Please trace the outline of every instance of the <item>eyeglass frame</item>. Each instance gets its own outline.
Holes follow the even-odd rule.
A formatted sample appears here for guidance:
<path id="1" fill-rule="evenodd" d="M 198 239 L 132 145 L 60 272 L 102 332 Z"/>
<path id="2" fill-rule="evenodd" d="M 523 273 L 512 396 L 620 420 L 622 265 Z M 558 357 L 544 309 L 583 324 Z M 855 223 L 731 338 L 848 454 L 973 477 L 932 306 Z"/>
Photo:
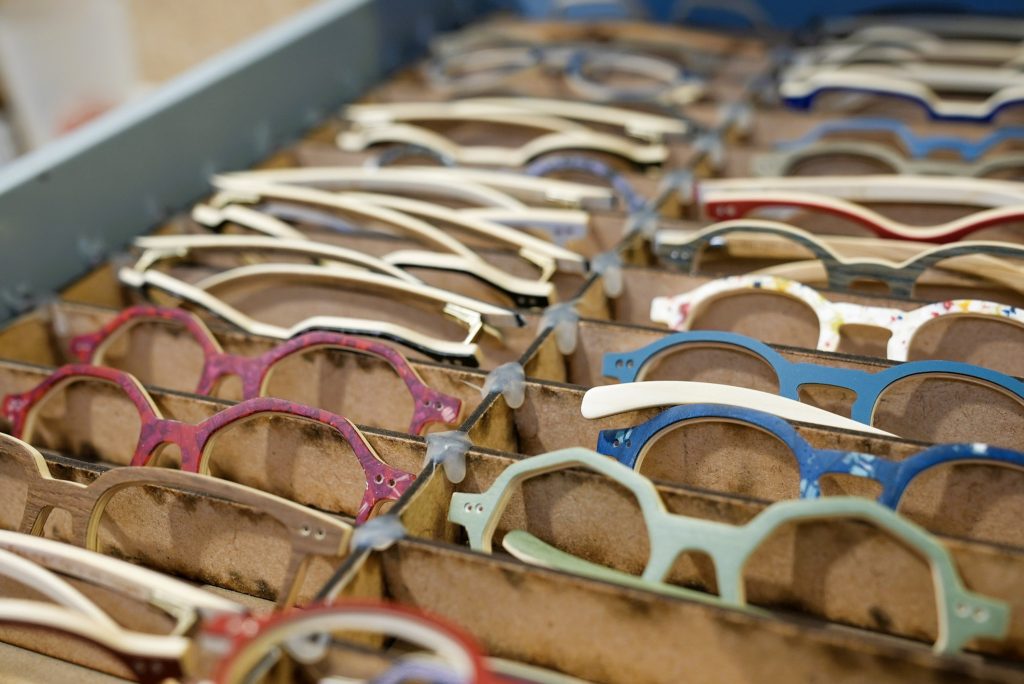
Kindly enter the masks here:
<path id="1" fill-rule="evenodd" d="M 598 565 L 598 579 L 615 582 L 620 577 L 628 584 L 664 593 L 748 610 L 741 571 L 749 557 L 775 530 L 793 521 L 850 518 L 870 522 L 889 533 L 924 557 L 931 564 L 940 633 L 932 649 L 939 653 L 956 653 L 974 636 L 1003 636 L 1008 626 L 1009 608 L 1004 602 L 969 592 L 963 585 L 949 552 L 928 532 L 884 506 L 860 497 L 831 497 L 809 500 L 790 500 L 771 504 L 749 522 L 739 526 L 669 513 L 653 482 L 609 457 L 577 446 L 520 460 L 506 467 L 485 492 L 475 494 L 455 492 L 449 508 L 449 521 L 465 528 L 472 550 L 491 552 L 491 539 L 516 484 L 530 478 L 575 467 L 593 471 L 626 488 L 636 499 L 647 528 L 650 554 L 641 578 Z M 670 585 L 664 581 L 677 558 L 685 552 L 702 552 L 713 560 L 719 596 Z M 595 564 L 555 549 L 522 529 L 505 534 L 506 550 L 525 541 L 531 551 L 555 551 L 546 557 L 580 561 L 558 569 L 586 574 Z M 534 557 L 535 562 L 545 564 L 544 558 Z"/>
<path id="2" fill-rule="evenodd" d="M 98 551 L 100 519 L 111 498 L 123 488 L 149 485 L 196 493 L 248 507 L 272 518 L 287 531 L 292 552 L 276 605 L 282 606 L 294 603 L 304 578 L 307 562 L 313 556 L 339 557 L 348 553 L 353 527 L 339 519 L 268 493 L 229 481 L 166 468 L 143 468 L 121 467 L 105 470 L 88 484 L 54 478 L 45 460 L 38 450 L 23 441 L 0 433 L 0 453 L 15 449 L 24 459 L 20 464 L 27 469 L 27 496 L 18 532 L 40 536 L 51 512 L 56 509 L 66 510 L 71 516 L 71 543 L 91 551 Z"/>
<path id="3" fill-rule="evenodd" d="M 164 418 L 147 390 L 134 376 L 116 369 L 79 364 L 68 364 L 57 369 L 28 392 L 6 394 L 2 400 L 2 414 L 12 423 L 11 434 L 19 440 L 32 431 L 35 410 L 50 396 L 71 384 L 91 381 L 111 384 L 119 388 L 136 408 L 141 425 L 130 466 L 148 466 L 153 464 L 161 449 L 170 444 L 177 445 L 181 455 L 181 471 L 210 475 L 210 456 L 206 451 L 217 432 L 233 423 L 261 414 L 285 415 L 333 429 L 345 441 L 363 470 L 365 489 L 355 517 L 357 524 L 365 522 L 383 501 L 397 501 L 415 479 L 415 475 L 390 466 L 379 457 L 356 426 L 345 418 L 324 410 L 280 399 L 261 397 L 233 404 L 197 424 Z"/>
<path id="4" fill-rule="evenodd" d="M 800 475 L 799 499 L 812 499 L 822 497 L 820 479 L 827 475 L 850 475 L 875 481 L 882 487 L 876 502 L 896 510 L 911 481 L 930 468 L 953 463 L 985 463 L 1024 469 L 1024 453 L 980 443 L 939 444 L 924 449 L 905 459 L 897 461 L 861 452 L 815 448 L 788 422 L 768 413 L 741 407 L 712 404 L 697 404 L 669 407 L 648 420 L 634 426 L 601 430 L 598 434 L 596 451 L 612 458 L 639 473 L 647 452 L 661 434 L 689 422 L 722 422 L 735 423 L 760 430 L 777 439 L 789 449 L 797 463 Z"/>
<path id="5" fill-rule="evenodd" d="M 734 294 L 766 292 L 800 301 L 813 311 L 818 324 L 819 332 L 815 348 L 820 351 L 837 351 L 841 338 L 840 329 L 845 325 L 863 325 L 890 331 L 891 335 L 887 343 L 886 359 L 906 362 L 914 335 L 928 322 L 944 316 L 969 316 L 997 320 L 1024 326 L 1024 311 L 1014 306 L 968 298 L 935 302 L 909 310 L 831 301 L 813 288 L 793 280 L 776 276 L 749 274 L 711 280 L 687 292 L 673 296 L 652 298 L 650 314 L 651 322 L 664 323 L 672 330 L 687 330 L 698 313 L 718 300 Z"/>
<path id="6" fill-rule="evenodd" d="M 149 322 L 172 322 L 182 326 L 202 349 L 204 360 L 198 384 L 193 391 L 198 394 L 213 395 L 217 383 L 230 374 L 242 378 L 242 400 L 263 396 L 268 376 L 276 363 L 295 354 L 320 348 L 335 348 L 371 356 L 387 363 L 403 382 L 414 400 L 414 412 L 407 430 L 410 434 L 419 435 L 431 424 L 454 425 L 463 405 L 460 399 L 429 387 L 404 356 L 390 346 L 371 340 L 330 331 L 311 331 L 290 339 L 257 356 L 245 356 L 224 352 L 219 342 L 207 326 L 195 315 L 183 309 L 145 305 L 125 308 L 95 332 L 77 335 L 68 342 L 69 352 L 85 364 L 98 365 L 97 360 L 105 347 L 119 331 L 135 324 Z"/>
<path id="7" fill-rule="evenodd" d="M 753 219 L 737 219 L 715 223 L 693 233 L 662 230 L 655 234 L 653 249 L 658 257 L 694 276 L 698 271 L 698 256 L 703 248 L 714 247 L 713 242 L 731 233 L 752 233 L 770 235 L 796 243 L 810 252 L 810 259 L 817 260 L 823 264 L 829 289 L 851 291 L 855 282 L 867 279 L 883 282 L 889 287 L 889 295 L 906 300 L 913 297 L 913 289 L 922 274 L 943 260 L 964 256 L 985 255 L 1024 258 L 1024 246 L 992 241 L 965 241 L 924 248 L 918 255 L 900 262 L 888 262 L 875 258 L 850 258 L 840 255 L 819 236 L 796 227 L 781 222 Z"/>
<path id="8" fill-rule="evenodd" d="M 1024 406 L 1024 382 L 1001 372 L 961 362 L 938 360 L 911 361 L 897 364 L 874 373 L 856 369 L 833 367 L 812 363 L 795 363 L 788 360 L 768 345 L 758 340 L 735 333 L 714 331 L 687 331 L 670 334 L 633 351 L 617 353 L 613 352 L 605 353 L 602 360 L 602 376 L 627 383 L 643 380 L 642 370 L 647 362 L 663 352 L 689 344 L 728 348 L 760 358 L 773 370 L 779 385 L 777 395 L 800 402 L 799 389 L 805 385 L 821 385 L 845 389 L 854 393 L 856 397 L 851 408 L 851 419 L 871 426 L 877 401 L 889 386 L 908 377 L 931 374 L 958 376 L 968 381 L 986 383 L 1015 398 Z"/>

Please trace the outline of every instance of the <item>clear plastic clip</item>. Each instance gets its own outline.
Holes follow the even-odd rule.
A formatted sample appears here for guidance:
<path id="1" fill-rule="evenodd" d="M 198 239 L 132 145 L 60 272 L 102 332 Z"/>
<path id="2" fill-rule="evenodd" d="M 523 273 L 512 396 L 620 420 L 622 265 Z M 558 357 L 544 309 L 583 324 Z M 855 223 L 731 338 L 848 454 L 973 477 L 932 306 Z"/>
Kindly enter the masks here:
<path id="1" fill-rule="evenodd" d="M 692 173 L 688 170 L 677 170 L 666 174 L 662 182 L 668 193 L 675 193 L 680 203 L 684 206 L 691 206 L 696 202 L 697 192 L 697 183 Z"/>
<path id="2" fill-rule="evenodd" d="M 646 239 L 650 239 L 655 233 L 659 226 L 660 217 L 656 210 L 646 206 L 639 210 L 630 214 L 625 223 L 625 234 L 629 235 L 634 233 L 638 233 Z M 660 206 L 671 192 L 663 196 L 656 197 L 654 206 Z"/>
<path id="3" fill-rule="evenodd" d="M 63 343 L 72 337 L 71 324 L 69 318 L 60 305 L 60 300 L 57 296 L 53 296 L 43 305 L 48 313 L 51 327 L 56 338 Z"/>
<path id="4" fill-rule="evenodd" d="M 427 450 L 426 455 L 427 462 L 441 465 L 449 482 L 458 483 L 464 479 L 466 472 L 466 454 L 473 445 L 466 433 L 459 431 L 447 431 L 426 435 Z"/>
<path id="5" fill-rule="evenodd" d="M 720 136 L 717 132 L 706 132 L 699 137 L 695 143 L 696 149 L 704 153 L 707 161 L 712 169 L 716 172 L 721 171 L 724 165 L 725 157 L 725 149 Z"/>
<path id="6" fill-rule="evenodd" d="M 745 102 L 735 102 L 724 106 L 722 109 L 722 115 L 720 119 L 719 130 L 726 134 L 734 131 L 742 138 L 747 138 L 752 133 L 753 125 L 753 111 L 749 103 Z"/>
<path id="7" fill-rule="evenodd" d="M 525 399 L 525 372 L 522 365 L 517 362 L 510 362 L 501 365 L 492 370 L 487 376 L 481 391 L 484 396 L 495 391 L 501 392 L 506 404 L 513 409 L 521 407 Z"/>
<path id="8" fill-rule="evenodd" d="M 406 531 L 400 520 L 395 515 L 383 515 L 369 520 L 354 530 L 351 540 L 351 546 L 354 551 L 374 550 L 381 551 L 387 549 L 398 540 L 406 537 Z"/>
<path id="9" fill-rule="evenodd" d="M 601 276 L 605 295 L 611 298 L 616 298 L 621 295 L 623 288 L 623 265 L 621 257 L 616 250 L 609 250 L 594 257 L 591 262 L 591 270 Z"/>
<path id="10" fill-rule="evenodd" d="M 575 307 L 575 301 L 553 304 L 545 310 L 541 318 L 540 326 L 542 330 L 553 328 L 558 350 L 564 355 L 572 354 L 576 349 L 578 338 L 578 324 L 581 317 Z"/>

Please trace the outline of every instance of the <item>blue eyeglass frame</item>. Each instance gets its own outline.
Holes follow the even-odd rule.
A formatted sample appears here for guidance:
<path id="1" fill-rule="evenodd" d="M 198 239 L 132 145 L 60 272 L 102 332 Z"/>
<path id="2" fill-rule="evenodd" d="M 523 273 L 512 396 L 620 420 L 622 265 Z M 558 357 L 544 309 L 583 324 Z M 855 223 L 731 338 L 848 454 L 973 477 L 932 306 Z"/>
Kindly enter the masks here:
<path id="1" fill-rule="evenodd" d="M 645 364 L 660 353 L 690 344 L 729 347 L 759 357 L 773 369 L 779 384 L 778 395 L 800 401 L 799 390 L 803 385 L 824 385 L 848 390 L 857 395 L 851 407 L 851 419 L 871 426 L 875 406 L 878 399 L 889 386 L 907 377 L 930 374 L 959 376 L 966 379 L 985 382 L 1014 395 L 1024 404 L 1024 383 L 1007 374 L 967 363 L 941 360 L 925 360 L 900 363 L 875 373 L 854 369 L 830 367 L 812 363 L 796 363 L 789 361 L 765 343 L 737 333 L 713 331 L 686 331 L 667 335 L 652 343 L 630 352 L 603 354 L 602 375 L 624 382 L 634 382 L 640 377 Z"/>
<path id="2" fill-rule="evenodd" d="M 922 136 L 917 134 L 907 125 L 899 120 L 877 117 L 863 117 L 833 120 L 822 123 L 800 138 L 776 143 L 776 150 L 791 150 L 804 148 L 818 141 L 829 134 L 841 133 L 884 132 L 890 133 L 897 137 L 910 159 L 924 158 L 937 151 L 955 151 L 963 161 L 973 162 L 977 161 L 995 146 L 1005 141 L 1016 140 L 1024 141 L 1024 126 L 1009 126 L 998 129 L 978 140 L 969 140 L 950 135 Z"/>
<path id="3" fill-rule="evenodd" d="M 987 463 L 1024 470 L 1024 453 L 979 443 L 960 443 L 936 445 L 925 449 L 901 461 L 895 461 L 864 453 L 815 448 L 802 437 L 791 424 L 776 416 L 747 408 L 712 404 L 672 406 L 642 424 L 626 428 L 599 431 L 596 450 L 635 470 L 640 469 L 642 452 L 659 434 L 689 421 L 715 420 L 740 424 L 761 430 L 775 437 L 789 448 L 797 463 L 800 477 L 799 499 L 815 499 L 822 496 L 820 482 L 823 476 L 835 474 L 855 476 L 875 481 L 883 487 L 877 502 L 895 510 L 911 481 L 922 473 L 934 467 L 952 463 Z"/>
<path id="4" fill-rule="evenodd" d="M 936 110 L 927 100 L 917 96 L 905 93 L 897 93 L 884 89 L 868 87 L 838 86 L 822 86 L 804 95 L 796 96 L 781 95 L 781 99 L 789 108 L 808 111 L 812 109 L 814 102 L 819 96 L 830 93 L 861 93 L 914 103 L 920 107 L 927 115 L 930 120 L 971 123 L 984 123 L 991 124 L 1004 110 L 1024 106 L 1024 97 L 1012 99 L 1001 103 L 982 115 L 978 116 L 958 114 L 944 114 Z"/>

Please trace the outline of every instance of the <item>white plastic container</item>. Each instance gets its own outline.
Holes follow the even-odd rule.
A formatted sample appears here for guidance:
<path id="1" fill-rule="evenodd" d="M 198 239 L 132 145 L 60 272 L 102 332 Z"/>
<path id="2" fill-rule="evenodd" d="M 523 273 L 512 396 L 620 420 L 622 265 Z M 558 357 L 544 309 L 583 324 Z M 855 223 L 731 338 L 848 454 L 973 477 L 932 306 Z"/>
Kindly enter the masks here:
<path id="1" fill-rule="evenodd" d="M 29 148 L 37 147 L 131 97 L 137 87 L 137 70 L 127 9 L 123 0 L 0 0 L 0 72 L 10 113 L 22 144 Z"/>

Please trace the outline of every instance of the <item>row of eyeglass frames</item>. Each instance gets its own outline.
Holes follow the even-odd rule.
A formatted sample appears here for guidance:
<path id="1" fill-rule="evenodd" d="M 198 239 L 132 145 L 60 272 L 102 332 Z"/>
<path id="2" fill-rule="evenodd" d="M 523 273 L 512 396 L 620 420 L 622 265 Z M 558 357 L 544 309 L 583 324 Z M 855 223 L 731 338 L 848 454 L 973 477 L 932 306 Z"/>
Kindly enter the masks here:
<path id="1" fill-rule="evenodd" d="M 430 53 L 253 169 L 219 172 L 204 200 L 139 238 L 50 301 L 0 328 L 0 641 L 49 656 L 50 680 L 109 675 L 145 682 L 449 682 L 1020 681 L 1024 667 L 1024 310 L 1024 94 L 1024 23 L 977 16 L 889 15 L 824 22 L 809 34 L 730 33 L 633 21 L 579 22 L 493 18 L 434 41 Z"/>

